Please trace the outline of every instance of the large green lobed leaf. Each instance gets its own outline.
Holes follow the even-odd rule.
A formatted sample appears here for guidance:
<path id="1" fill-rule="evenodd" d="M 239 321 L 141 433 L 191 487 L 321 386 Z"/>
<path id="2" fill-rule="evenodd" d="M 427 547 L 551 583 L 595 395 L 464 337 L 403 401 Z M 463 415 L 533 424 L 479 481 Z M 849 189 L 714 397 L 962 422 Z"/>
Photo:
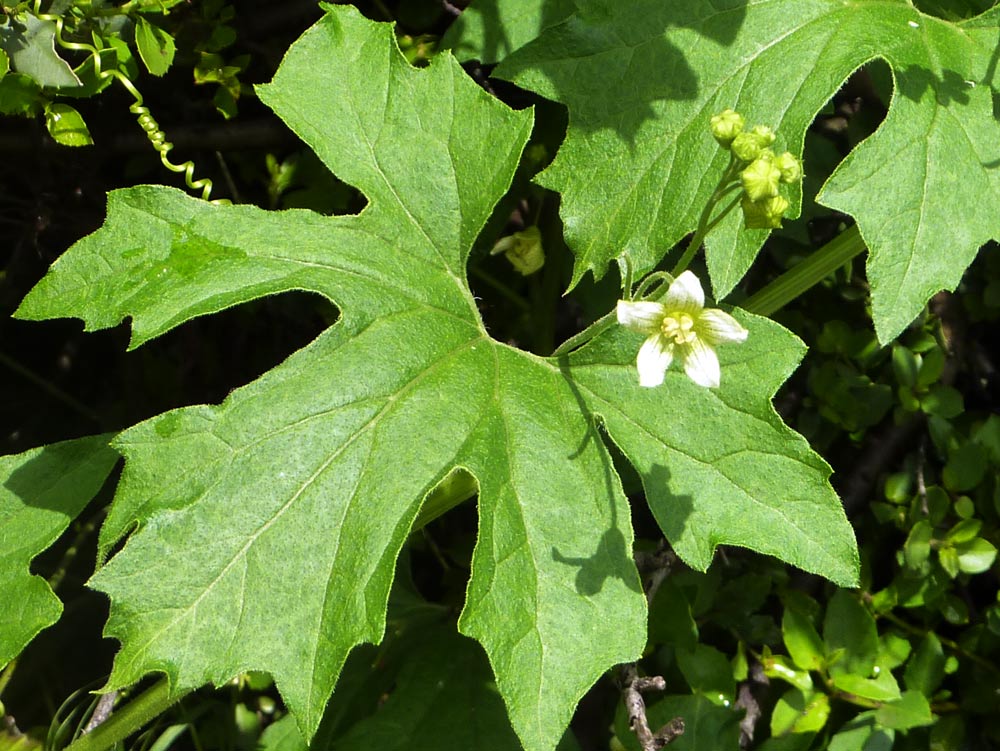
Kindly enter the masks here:
<path id="1" fill-rule="evenodd" d="M 645 601 L 632 560 L 629 509 L 597 425 L 602 423 L 644 475 L 647 492 L 667 535 L 686 559 L 704 569 L 717 544 L 733 543 L 768 552 L 846 585 L 857 580 L 857 555 L 850 527 L 827 480 L 829 468 L 775 416 L 769 397 L 802 356 L 802 344 L 778 325 L 745 314 L 749 343 L 722 351 L 724 383 L 718 391 L 699 390 L 673 372 L 660 390 L 640 389 L 634 368 L 637 336 L 616 330 L 567 360 L 544 360 L 490 339 L 464 277 L 469 248 L 510 182 L 531 127 L 531 112 L 512 112 L 476 86 L 447 55 L 418 71 L 404 63 L 387 25 L 372 24 L 349 7 L 329 7 L 326 17 L 294 44 L 262 97 L 340 177 L 361 189 L 371 202 L 358 216 L 324 217 L 305 211 L 268 212 L 245 206 L 212 206 L 166 188 L 144 186 L 110 194 L 106 226 L 69 250 L 19 308 L 22 318 L 79 315 L 92 330 L 132 317 L 133 347 L 190 319 L 258 297 L 294 289 L 314 291 L 337 303 L 343 317 L 306 348 L 220 404 L 174 410 L 128 430 L 114 444 L 126 457 L 126 468 L 100 542 L 104 553 L 129 532 L 128 542 L 91 581 L 112 600 L 107 633 L 123 642 L 109 685 L 126 686 L 151 671 L 164 671 L 176 689 L 225 681 L 243 669 L 269 670 L 307 739 L 314 734 L 345 659 L 354 645 L 381 639 L 396 557 L 428 491 L 457 466 L 469 471 L 479 483 L 479 532 L 460 630 L 484 645 L 515 731 L 529 751 L 554 748 L 583 692 L 612 664 L 639 657 L 645 642 Z"/>
<path id="2" fill-rule="evenodd" d="M 999 10 L 957 25 L 924 15 L 907 3 L 878 0 L 702 0 L 690 2 L 577 0 L 579 13 L 551 27 L 502 62 L 497 74 L 568 106 L 570 122 L 565 144 L 539 182 L 562 194 L 561 210 L 568 240 L 577 257 L 573 283 L 589 270 L 601 277 L 611 260 L 627 249 L 642 271 L 650 269 L 693 228 L 725 164 L 725 153 L 704 136 L 712 115 L 730 106 L 744 114 L 750 124 L 766 124 L 778 132 L 777 148 L 800 156 L 806 127 L 854 69 L 877 57 L 889 61 L 896 86 L 887 121 L 838 168 L 818 198 L 823 204 L 853 214 L 870 249 L 868 266 L 876 329 L 881 342 L 890 341 L 915 318 L 932 293 L 954 287 L 984 241 L 1000 238 L 1000 129 L 992 105 Z M 739 212 L 734 212 L 707 237 L 707 261 L 715 293 L 724 297 L 741 280 L 766 237 L 766 231 L 741 231 Z"/>

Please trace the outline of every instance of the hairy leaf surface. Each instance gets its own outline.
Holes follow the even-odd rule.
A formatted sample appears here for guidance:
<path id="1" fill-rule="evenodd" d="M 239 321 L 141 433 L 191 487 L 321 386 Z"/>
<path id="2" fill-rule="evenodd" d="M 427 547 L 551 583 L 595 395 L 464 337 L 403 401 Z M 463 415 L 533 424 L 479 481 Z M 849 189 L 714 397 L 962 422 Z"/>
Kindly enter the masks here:
<path id="1" fill-rule="evenodd" d="M 45 628 L 56 622 L 62 612 L 62 603 L 42 577 L 29 574 L 30 561 L 53 544 L 90 501 L 104 483 L 120 456 L 108 446 L 110 434 L 67 441 L 35 449 L 16 455 L 0 457 L 0 477 L 6 478 L 0 490 L 0 600 L 3 616 L 0 620 L 0 668 L 16 657 L 32 638 Z"/>
<path id="2" fill-rule="evenodd" d="M 511 180 L 531 127 L 531 112 L 512 112 L 476 86 L 449 56 L 437 57 L 427 70 L 410 69 L 396 49 L 390 27 L 368 22 L 351 8 L 336 6 L 291 48 L 273 82 L 258 93 L 338 176 L 363 190 L 370 203 L 358 216 L 324 217 L 305 211 L 268 212 L 247 206 L 213 206 L 166 188 L 144 186 L 110 194 L 106 226 L 68 251 L 20 307 L 21 317 L 80 316 L 91 330 L 132 318 L 133 347 L 190 319 L 265 295 L 304 289 L 328 297 L 343 317 L 311 344 L 218 406 L 185 407 L 126 430 L 115 444 L 128 460 L 101 542 L 103 553 L 132 530 L 129 540 L 91 582 L 113 602 L 107 632 L 123 642 L 109 684 L 123 686 L 151 671 L 164 671 L 178 688 L 221 682 L 246 669 L 269 670 L 307 738 L 314 734 L 345 658 L 354 645 L 381 639 L 396 557 L 428 491 L 459 466 L 479 483 L 479 532 L 460 630 L 484 645 L 515 731 L 528 751 L 555 748 L 580 697 L 606 668 L 639 655 L 645 643 L 645 601 L 632 559 L 629 509 L 598 426 L 602 424 L 636 464 L 667 534 L 693 566 L 705 567 L 716 544 L 730 542 L 769 552 L 841 583 L 854 583 L 858 569 L 853 534 L 827 481 L 829 468 L 775 416 L 769 397 L 802 355 L 802 344 L 778 325 L 746 315 L 750 346 L 722 349 L 724 384 L 717 392 L 698 389 L 673 372 L 660 390 L 640 389 L 633 360 L 642 338 L 616 330 L 569 359 L 547 361 L 490 339 L 464 277 L 468 250 Z"/>
<path id="3" fill-rule="evenodd" d="M 909 4 L 869 0 L 847 3 L 836 0 L 734 0 L 669 3 L 657 1 L 577 0 L 579 12 L 505 59 L 496 73 L 569 107 L 570 124 L 565 143 L 539 182 L 563 194 L 561 207 L 568 241 L 577 255 L 574 283 L 589 270 L 601 277 L 612 259 L 626 249 L 642 271 L 650 268 L 692 229 L 726 162 L 726 156 L 707 135 L 710 116 L 730 106 L 744 114 L 749 124 L 766 124 L 779 134 L 775 148 L 801 156 L 805 129 L 846 78 L 861 65 L 879 56 L 891 65 L 896 87 L 887 121 L 838 168 L 819 197 L 823 204 L 853 214 L 870 249 L 869 268 L 877 333 L 883 342 L 894 338 L 919 312 L 933 292 L 953 288 L 983 242 L 1000 236 L 1000 215 L 992 209 L 1000 202 L 1000 126 L 993 116 L 994 54 L 1000 10 L 958 25 L 921 14 Z M 766 231 L 741 232 L 739 211 L 731 213 L 707 238 L 707 260 L 715 294 L 725 296 L 742 278 L 766 236 Z"/>
<path id="4" fill-rule="evenodd" d="M 442 46 L 452 50 L 458 60 L 476 60 L 485 64 L 496 63 L 537 37 L 543 30 L 564 20 L 575 11 L 574 0 L 477 0 L 458 16 L 442 38 Z"/>

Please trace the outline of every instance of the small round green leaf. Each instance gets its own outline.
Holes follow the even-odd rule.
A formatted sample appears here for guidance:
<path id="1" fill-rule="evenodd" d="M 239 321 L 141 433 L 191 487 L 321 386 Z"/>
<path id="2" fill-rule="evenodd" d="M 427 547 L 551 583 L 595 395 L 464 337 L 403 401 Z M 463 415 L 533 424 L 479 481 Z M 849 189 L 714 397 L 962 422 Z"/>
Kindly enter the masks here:
<path id="1" fill-rule="evenodd" d="M 51 136 L 58 143 L 65 146 L 84 146 L 93 144 L 93 140 L 81 115 L 76 109 L 63 103 L 52 103 L 47 106 L 45 110 L 46 125 Z"/>
<path id="2" fill-rule="evenodd" d="M 921 569 L 926 563 L 930 554 L 930 542 L 933 532 L 931 525 L 925 521 L 920 521 L 914 525 L 904 545 L 904 554 L 907 567 L 916 570 Z"/>
<path id="3" fill-rule="evenodd" d="M 993 544 L 981 537 L 956 545 L 955 549 L 958 557 L 958 566 L 963 573 L 974 574 L 982 573 L 990 568 L 996 559 L 997 549 Z"/>
<path id="4" fill-rule="evenodd" d="M 804 670 L 820 670 L 824 662 L 824 648 L 822 640 L 808 617 L 794 609 L 786 607 L 782 620 L 782 633 L 784 642 L 795 665 Z"/>
<path id="5" fill-rule="evenodd" d="M 791 688 L 778 701 L 773 711 L 771 719 L 771 732 L 773 737 L 787 733 L 819 732 L 825 725 L 830 713 L 830 700 L 825 693 L 813 691 L 803 691 L 797 688 Z"/>
<path id="6" fill-rule="evenodd" d="M 905 386 L 912 387 L 916 386 L 918 373 L 921 364 L 916 356 L 906 347 L 899 344 L 894 344 L 892 350 L 892 362 L 894 373 L 899 384 Z"/>
<path id="7" fill-rule="evenodd" d="M 933 724 L 935 719 L 925 696 L 917 691 L 907 691 L 897 700 L 885 704 L 876 711 L 876 722 L 883 727 L 900 730 L 904 730 Z"/>
<path id="8" fill-rule="evenodd" d="M 948 461 L 942 472 L 942 479 L 946 487 L 953 491 L 967 491 L 979 484 L 983 477 L 987 466 L 985 454 L 980 446 L 971 442 L 965 444 L 950 454 Z"/>
<path id="9" fill-rule="evenodd" d="M 712 703 L 725 705 L 735 699 L 736 688 L 732 673 L 732 668 L 727 657 L 717 649 L 699 643 L 694 650 L 678 650 L 677 655 L 678 666 L 693 693 L 705 695 Z"/>
<path id="10" fill-rule="evenodd" d="M 173 61 L 176 49 L 176 45 L 172 36 L 162 29 L 150 23 L 144 17 L 139 16 L 136 24 L 135 33 L 136 44 L 140 56 L 150 73 L 156 76 L 161 76 L 166 73 Z"/>
<path id="11" fill-rule="evenodd" d="M 787 658 L 781 655 L 767 655 L 761 659 L 765 675 L 769 678 L 778 678 L 804 691 L 812 689 L 813 682 L 809 672 L 796 669 Z"/>
<path id="12" fill-rule="evenodd" d="M 915 652 L 907 664 L 904 673 L 904 682 L 909 692 L 916 691 L 930 698 L 943 680 L 945 658 L 941 644 L 937 636 L 933 632 L 929 632 L 923 639 Z"/>
<path id="13" fill-rule="evenodd" d="M 963 410 L 963 399 L 961 393 L 950 386 L 936 385 L 920 400 L 921 408 L 926 414 L 948 419 L 958 416 Z"/>
<path id="14" fill-rule="evenodd" d="M 948 543 L 956 544 L 968 542 L 976 538 L 982 526 L 982 522 L 977 519 L 963 519 L 951 528 L 946 534 L 945 539 Z"/>

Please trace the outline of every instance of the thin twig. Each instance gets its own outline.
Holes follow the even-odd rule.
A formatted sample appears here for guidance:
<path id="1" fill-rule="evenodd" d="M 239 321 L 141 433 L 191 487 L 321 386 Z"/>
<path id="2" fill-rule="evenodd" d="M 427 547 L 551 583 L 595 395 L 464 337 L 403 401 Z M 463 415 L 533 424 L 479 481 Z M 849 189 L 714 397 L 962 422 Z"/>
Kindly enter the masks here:
<path id="1" fill-rule="evenodd" d="M 635 552 L 636 565 L 643 580 L 647 601 L 651 604 L 658 589 L 670 572 L 677 560 L 676 554 L 668 546 L 664 540 L 655 553 Z"/>
<path id="2" fill-rule="evenodd" d="M 643 692 L 666 690 L 666 682 L 662 676 L 639 676 L 636 662 L 620 666 L 619 677 L 623 701 L 628 714 L 630 727 L 635 734 L 643 751 L 659 751 L 685 732 L 684 718 L 676 717 L 654 733 L 649 726 Z M 663 540 L 655 553 L 635 552 L 635 561 L 644 585 L 647 601 L 651 603 L 658 589 L 676 562 L 676 556 Z"/>
<path id="3" fill-rule="evenodd" d="M 769 681 L 760 662 L 754 659 L 749 666 L 747 679 L 739 683 L 736 707 L 744 709 L 745 713 L 740 723 L 740 733 L 739 742 L 740 748 L 747 748 L 754 739 L 756 725 L 763 713 L 754 693 L 755 686 L 768 686 Z"/>
<path id="4" fill-rule="evenodd" d="M 664 691 L 667 683 L 661 676 L 643 677 L 638 676 L 636 665 L 633 663 L 621 666 L 621 677 L 623 700 L 628 714 L 630 727 L 635 734 L 643 751 L 659 751 L 685 732 L 684 720 L 679 717 L 674 718 L 655 733 L 649 727 L 644 699 L 642 695 L 643 691 Z"/>
<path id="5" fill-rule="evenodd" d="M 14 717 L 10 715 L 2 715 L 2 725 L 3 729 L 7 735 L 16 740 L 24 735 L 18 728 Z"/>
<path id="6" fill-rule="evenodd" d="M 92 715 L 83 730 L 81 735 L 86 735 L 96 728 L 108 719 L 111 715 L 118 697 L 118 690 L 113 690 L 111 692 L 101 695 L 99 699 Z"/>

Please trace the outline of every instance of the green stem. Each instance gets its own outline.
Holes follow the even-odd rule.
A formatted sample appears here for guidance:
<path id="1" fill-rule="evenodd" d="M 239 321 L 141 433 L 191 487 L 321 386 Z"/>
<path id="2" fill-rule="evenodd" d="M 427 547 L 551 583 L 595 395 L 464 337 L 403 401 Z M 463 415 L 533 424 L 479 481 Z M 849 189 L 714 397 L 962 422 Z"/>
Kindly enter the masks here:
<path id="1" fill-rule="evenodd" d="M 16 657 L 10 661 L 4 670 L 0 671 L 0 697 L 1 697 L 13 674 L 18 661 Z"/>
<path id="2" fill-rule="evenodd" d="M 557 358 L 568 353 L 589 341 L 613 326 L 616 322 L 617 318 L 616 310 L 612 310 L 579 333 L 569 338 L 553 351 L 550 357 Z"/>
<path id="3" fill-rule="evenodd" d="M 707 235 L 714 228 L 733 210 L 740 201 L 742 197 L 741 195 L 737 195 L 733 199 L 723 210 L 721 213 L 708 223 L 704 231 L 703 236 Z"/>
<path id="4" fill-rule="evenodd" d="M 531 312 L 531 305 L 523 299 L 523 297 L 510 287 L 497 279 L 490 274 L 476 267 L 470 267 L 470 274 L 491 286 L 523 312 Z"/>
<path id="5" fill-rule="evenodd" d="M 846 230 L 812 254 L 806 259 L 790 269 L 745 301 L 742 306 L 745 310 L 760 315 L 769 316 L 799 296 L 866 249 L 858 229 L 856 225 Z"/>
<path id="6" fill-rule="evenodd" d="M 665 283 L 668 285 L 674 281 L 674 277 L 666 272 L 654 272 L 646 277 L 641 283 L 632 298 L 642 300 L 644 299 L 652 285 L 658 283 Z"/>
<path id="7" fill-rule="evenodd" d="M 670 273 L 676 277 L 686 269 L 701 246 L 709 231 L 717 225 L 737 204 L 739 200 L 739 195 L 732 201 L 712 220 L 711 216 L 712 212 L 718 204 L 719 200 L 727 194 L 740 187 L 738 183 L 732 182 L 732 174 L 735 169 L 732 162 L 720 181 L 719 186 L 713 194 L 700 215 L 696 231 L 681 258 Z"/>
<path id="8" fill-rule="evenodd" d="M 546 250 L 545 261 L 540 273 L 531 276 L 532 292 L 532 308 L 531 319 L 534 330 L 534 340 L 533 353 L 543 356 L 548 355 L 555 346 L 556 326 L 556 311 L 565 249 L 562 245 L 561 226 L 558 222 L 548 221 L 543 225 L 539 224 L 544 197 L 539 199 L 539 208 L 536 214 L 536 225 L 542 233 L 543 246 Z"/>
<path id="9" fill-rule="evenodd" d="M 89 733 L 80 737 L 66 747 L 65 751 L 105 751 L 134 733 L 161 714 L 186 695 L 189 691 L 171 693 L 168 679 L 164 678 L 119 708 L 103 723 L 95 728 Z"/>

